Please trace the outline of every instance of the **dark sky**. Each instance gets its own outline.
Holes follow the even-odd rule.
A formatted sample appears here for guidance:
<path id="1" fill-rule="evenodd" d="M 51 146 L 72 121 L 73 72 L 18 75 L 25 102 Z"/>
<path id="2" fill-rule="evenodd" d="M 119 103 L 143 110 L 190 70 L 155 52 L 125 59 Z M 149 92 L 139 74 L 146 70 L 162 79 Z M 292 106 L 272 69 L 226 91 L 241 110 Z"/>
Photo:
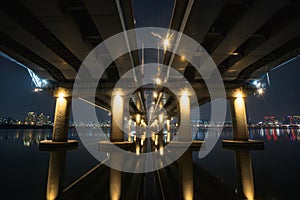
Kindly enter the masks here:
<path id="1" fill-rule="evenodd" d="M 27 70 L 18 65 L 9 61 L 4 58 L 0 57 L 0 82 L 1 88 L 0 109 L 0 116 L 11 117 L 18 119 L 24 119 L 25 114 L 29 111 L 42 112 L 53 116 L 55 102 L 54 98 L 45 92 L 37 93 L 32 92 L 34 88 Z M 300 60 L 299 58 L 269 73 L 271 81 L 271 86 L 267 88 L 266 92 L 262 97 L 251 96 L 246 100 L 247 105 L 248 115 L 253 121 L 261 121 L 265 115 L 274 115 L 279 118 L 285 115 L 296 114 L 300 115 Z M 153 26 L 163 27 L 168 28 L 172 12 L 173 5 L 173 1 L 149 0 L 133 0 L 134 13 L 136 20 L 136 27 Z"/>

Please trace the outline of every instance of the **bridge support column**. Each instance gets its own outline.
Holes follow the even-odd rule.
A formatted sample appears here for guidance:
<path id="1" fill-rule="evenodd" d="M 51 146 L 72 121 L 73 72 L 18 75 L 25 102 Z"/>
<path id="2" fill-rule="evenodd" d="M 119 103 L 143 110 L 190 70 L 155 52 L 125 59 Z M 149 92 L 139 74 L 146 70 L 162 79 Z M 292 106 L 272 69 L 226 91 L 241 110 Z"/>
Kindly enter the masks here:
<path id="1" fill-rule="evenodd" d="M 254 187 L 253 175 L 252 168 L 252 163 L 249 150 L 235 150 L 235 157 L 237 173 L 238 181 L 238 189 L 240 193 L 241 191 L 240 198 L 245 198 L 251 200 L 253 200 L 255 196 Z"/>
<path id="2" fill-rule="evenodd" d="M 124 133 L 122 129 L 123 127 L 124 121 L 123 123 L 124 113 L 124 101 L 123 97 L 119 94 L 117 94 L 113 96 L 112 107 L 112 114 L 111 127 L 110 140 L 113 142 L 120 142 L 124 141 Z"/>
<path id="3" fill-rule="evenodd" d="M 246 112 L 245 99 L 245 95 L 242 91 L 238 91 L 230 101 L 231 109 L 232 121 L 233 135 L 233 139 L 236 140 L 243 140 L 247 141 L 249 139 L 247 123 Z"/>
<path id="4" fill-rule="evenodd" d="M 68 91 L 63 88 L 59 88 L 55 90 L 54 96 L 57 97 L 56 102 L 55 114 L 54 119 L 54 124 L 52 136 L 52 141 L 55 142 L 67 142 L 68 137 L 67 139 L 69 124 L 69 120 L 71 105 L 71 96 L 70 91 Z"/>
<path id="5" fill-rule="evenodd" d="M 62 192 L 63 188 L 64 175 L 65 165 L 66 155 L 66 151 L 52 151 L 50 154 L 50 159 L 49 163 L 48 176 L 47 184 L 46 197 L 47 200 L 53 200 L 58 199 Z"/>
<path id="6" fill-rule="evenodd" d="M 191 120 L 190 111 L 191 113 L 190 104 L 190 99 L 188 95 L 184 93 L 180 98 L 179 100 L 180 112 L 180 125 L 179 140 L 182 141 L 191 141 Z"/>
<path id="7" fill-rule="evenodd" d="M 183 154 L 179 160 L 181 175 L 181 182 L 182 192 L 182 196 L 184 200 L 193 200 L 194 193 L 193 174 L 193 166 L 192 151 L 189 151 L 189 150 Z"/>

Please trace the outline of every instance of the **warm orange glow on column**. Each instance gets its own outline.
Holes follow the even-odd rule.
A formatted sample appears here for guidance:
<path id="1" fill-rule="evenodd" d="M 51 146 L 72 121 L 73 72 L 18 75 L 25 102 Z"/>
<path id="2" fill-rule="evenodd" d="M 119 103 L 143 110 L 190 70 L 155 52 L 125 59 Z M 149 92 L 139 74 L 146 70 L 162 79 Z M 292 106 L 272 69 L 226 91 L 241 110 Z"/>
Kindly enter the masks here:
<path id="1" fill-rule="evenodd" d="M 119 94 L 117 94 L 113 96 L 112 105 L 112 116 L 111 135 L 111 141 L 123 141 L 124 139 L 123 130 L 123 118 L 124 106 L 124 102 L 123 97 Z"/>
<path id="2" fill-rule="evenodd" d="M 136 116 L 136 122 L 138 126 L 141 122 L 141 116 L 142 115 L 138 114 Z"/>
<path id="3" fill-rule="evenodd" d="M 190 116 L 190 100 L 189 96 L 185 93 L 183 93 L 183 94 L 180 98 L 179 102 L 180 106 L 180 128 L 181 132 L 179 134 L 179 139 L 184 140 L 190 140 L 191 129 L 190 124 L 191 123 Z"/>
<path id="4" fill-rule="evenodd" d="M 164 117 L 162 112 L 159 116 L 159 120 L 160 126 L 162 126 Z"/>
<path id="5" fill-rule="evenodd" d="M 166 121 L 166 126 L 168 133 L 170 130 L 170 120 L 168 118 Z"/>
<path id="6" fill-rule="evenodd" d="M 246 113 L 245 102 L 244 97 L 238 96 L 240 97 L 235 98 L 231 100 L 231 106 L 232 122 L 234 139 L 241 140 L 248 140 L 248 131 L 247 124 Z"/>
<path id="7" fill-rule="evenodd" d="M 64 97 L 64 94 L 60 92 L 59 96 L 56 101 L 56 106 L 55 111 L 54 122 L 52 138 L 53 141 L 63 142 L 67 141 L 68 128 L 69 124 L 70 106 L 70 98 Z"/>

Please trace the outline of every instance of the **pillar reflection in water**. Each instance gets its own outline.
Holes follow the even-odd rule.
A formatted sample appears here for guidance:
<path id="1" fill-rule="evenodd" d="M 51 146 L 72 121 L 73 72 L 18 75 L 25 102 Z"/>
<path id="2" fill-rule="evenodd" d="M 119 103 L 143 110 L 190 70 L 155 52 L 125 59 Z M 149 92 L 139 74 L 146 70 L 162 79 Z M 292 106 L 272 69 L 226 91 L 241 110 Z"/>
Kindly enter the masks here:
<path id="1" fill-rule="evenodd" d="M 193 200 L 194 194 L 193 172 L 193 164 L 192 151 L 188 151 L 184 153 L 179 160 L 180 169 L 181 173 L 181 179 L 182 191 L 182 195 L 184 200 Z"/>
<path id="2" fill-rule="evenodd" d="M 255 196 L 254 187 L 253 173 L 252 168 L 252 163 L 250 154 L 249 150 L 235 150 L 235 157 L 237 173 L 238 181 L 238 189 L 240 193 L 241 191 L 241 198 L 244 198 L 252 200 Z"/>
<path id="3" fill-rule="evenodd" d="M 53 151 L 50 153 L 50 157 L 48 175 L 47 185 L 46 196 L 47 200 L 53 200 L 57 199 L 62 192 L 63 188 L 64 174 L 65 169 L 66 151 Z"/>
<path id="4" fill-rule="evenodd" d="M 110 171 L 110 180 L 109 178 L 110 184 L 110 199 L 113 200 L 119 200 L 121 196 L 121 178 L 122 174 L 121 171 L 119 171 L 115 169 L 111 168 Z M 110 161 L 115 163 L 113 163 L 114 166 L 123 164 L 122 163 L 122 155 L 118 153 L 116 153 L 112 152 L 114 153 L 110 153 Z"/>

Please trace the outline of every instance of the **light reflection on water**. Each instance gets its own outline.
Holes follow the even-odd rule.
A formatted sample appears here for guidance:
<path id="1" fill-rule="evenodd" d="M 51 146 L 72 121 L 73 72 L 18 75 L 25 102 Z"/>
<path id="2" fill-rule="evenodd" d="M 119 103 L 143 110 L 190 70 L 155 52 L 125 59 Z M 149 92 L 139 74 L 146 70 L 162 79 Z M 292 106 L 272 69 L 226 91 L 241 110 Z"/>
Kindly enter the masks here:
<path id="1" fill-rule="evenodd" d="M 52 130 L 24 129 L 20 130 L 16 129 L 0 129 L 0 149 L 2 161 L 0 167 L 2 173 L 1 184 L 1 191 L 3 195 L 3 199 L 11 199 L 24 198 L 24 193 L 28 194 L 24 199 L 43 199 L 45 196 L 45 190 L 49 158 L 49 153 L 45 152 L 39 152 L 38 147 L 39 141 L 46 139 L 51 139 Z M 255 188 L 256 195 L 263 198 L 275 198 L 280 199 L 293 198 L 298 195 L 296 186 L 299 185 L 299 177 L 300 161 L 299 163 L 300 149 L 299 143 L 300 137 L 300 133 L 299 129 L 293 128 L 278 129 L 278 128 L 249 129 L 249 139 L 261 139 L 265 141 L 265 151 L 251 151 Z M 199 160 L 196 153 L 193 155 L 194 161 L 198 163 L 232 188 L 237 188 L 234 152 L 222 149 L 221 139 L 232 139 L 232 132 L 230 128 L 225 128 L 222 132 L 220 139 L 213 151 L 204 159 Z M 85 149 L 79 142 L 79 149 L 68 152 L 66 163 L 65 186 L 69 184 L 96 164 L 98 163 Z M 207 129 L 194 129 L 195 139 L 200 140 L 204 139 Z M 68 137 L 71 139 L 78 139 L 78 136 L 74 129 L 70 129 Z M 99 135 L 90 129 L 84 133 L 80 133 L 93 137 L 97 137 Z M 211 136 L 216 138 L 222 129 L 214 128 L 215 135 Z M 19 193 L 15 193 L 16 183 L 19 183 Z"/>

